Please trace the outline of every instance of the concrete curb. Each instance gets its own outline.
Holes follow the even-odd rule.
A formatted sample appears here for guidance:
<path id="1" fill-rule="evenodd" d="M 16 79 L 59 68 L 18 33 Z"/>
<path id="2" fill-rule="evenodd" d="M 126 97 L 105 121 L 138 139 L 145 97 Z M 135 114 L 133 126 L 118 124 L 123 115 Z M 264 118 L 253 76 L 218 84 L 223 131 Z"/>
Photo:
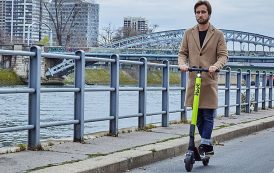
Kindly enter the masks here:
<path id="1" fill-rule="evenodd" d="M 164 142 L 152 144 L 111 154 L 103 156 L 92 158 L 86 160 L 73 163 L 55 166 L 33 171 L 33 172 L 38 173 L 56 173 L 54 172 L 63 173 L 70 173 L 74 172 L 89 173 L 114 173 L 121 172 L 146 165 L 154 162 L 169 158 L 183 154 L 187 151 L 188 143 L 188 137 L 184 137 L 176 139 L 170 140 Z M 274 127 L 274 117 L 270 117 L 246 123 L 239 124 L 232 126 L 214 130 L 213 136 L 213 140 L 221 142 L 233 139 L 239 137 L 248 135 L 252 133 L 257 132 L 269 128 Z M 198 135 L 197 136 L 196 142 L 199 142 Z"/>

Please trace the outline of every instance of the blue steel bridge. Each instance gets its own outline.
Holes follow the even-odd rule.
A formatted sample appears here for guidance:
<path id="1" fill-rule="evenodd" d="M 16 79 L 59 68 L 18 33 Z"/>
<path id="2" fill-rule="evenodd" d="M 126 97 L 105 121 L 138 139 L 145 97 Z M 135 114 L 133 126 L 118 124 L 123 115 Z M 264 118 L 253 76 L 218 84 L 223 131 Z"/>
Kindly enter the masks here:
<path id="1" fill-rule="evenodd" d="M 140 35 L 120 40 L 106 46 L 97 48 L 85 48 L 86 56 L 106 57 L 110 57 L 111 54 L 120 54 L 121 59 L 134 60 L 138 59 L 141 57 L 147 57 L 149 61 L 159 61 L 167 59 L 177 64 L 177 58 L 178 48 L 183 36 L 185 29 L 180 29 L 178 30 L 173 30 L 157 32 L 149 34 Z M 229 50 L 229 66 L 257 66 L 269 68 L 274 66 L 274 38 L 259 34 L 247 32 L 232 30 L 220 29 L 223 31 Z M 64 61 L 50 68 L 47 73 L 48 76 L 52 76 L 58 74 L 64 75 L 72 70 L 74 65 L 74 60 L 64 60 Z M 45 49 L 49 52 L 61 52 L 69 54 L 75 52 L 70 52 L 63 48 L 49 47 Z M 70 48 L 68 50 L 76 50 Z M 86 64 L 91 65 L 94 63 Z"/>
<path id="2" fill-rule="evenodd" d="M 172 30 L 152 33 L 150 34 L 139 35 L 137 36 L 124 39 L 118 41 L 104 47 L 115 48 L 131 48 L 154 49 L 175 49 L 177 50 L 180 43 L 182 39 L 183 35 L 186 30 L 184 29 L 177 30 Z M 241 50 L 252 51 L 256 51 L 258 50 L 272 52 L 274 51 L 274 38 L 272 37 L 262 35 L 254 33 L 232 30 L 221 29 L 223 32 L 228 45 L 230 48 L 230 43 L 232 43 L 231 51 Z"/>

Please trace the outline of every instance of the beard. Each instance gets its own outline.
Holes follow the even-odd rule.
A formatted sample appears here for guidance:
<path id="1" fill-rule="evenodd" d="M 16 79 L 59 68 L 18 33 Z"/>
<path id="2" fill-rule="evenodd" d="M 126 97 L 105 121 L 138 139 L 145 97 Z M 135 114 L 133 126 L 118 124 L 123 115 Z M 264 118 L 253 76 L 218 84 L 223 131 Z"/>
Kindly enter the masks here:
<path id="1" fill-rule="evenodd" d="M 209 17 L 205 19 L 200 18 L 196 19 L 199 24 L 203 25 L 208 23 L 209 21 Z"/>

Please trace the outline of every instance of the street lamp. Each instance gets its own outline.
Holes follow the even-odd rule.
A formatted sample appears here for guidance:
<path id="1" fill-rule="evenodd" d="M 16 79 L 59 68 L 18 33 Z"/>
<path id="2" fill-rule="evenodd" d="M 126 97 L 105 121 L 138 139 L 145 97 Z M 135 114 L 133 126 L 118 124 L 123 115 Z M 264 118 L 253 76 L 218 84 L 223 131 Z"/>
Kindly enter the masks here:
<path id="1" fill-rule="evenodd" d="M 27 44 L 29 47 L 30 43 L 30 26 L 31 28 L 34 23 L 32 23 L 32 24 L 28 26 L 28 30 L 27 39 Z"/>

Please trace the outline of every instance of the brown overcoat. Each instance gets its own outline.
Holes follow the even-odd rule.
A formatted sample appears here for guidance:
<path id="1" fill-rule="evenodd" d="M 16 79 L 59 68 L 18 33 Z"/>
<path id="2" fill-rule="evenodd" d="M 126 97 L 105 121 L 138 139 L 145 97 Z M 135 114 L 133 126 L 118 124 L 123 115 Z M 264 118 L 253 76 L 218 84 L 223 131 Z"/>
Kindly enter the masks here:
<path id="1" fill-rule="evenodd" d="M 213 65 L 220 69 L 224 66 L 228 59 L 228 53 L 226 44 L 223 32 L 215 28 L 210 24 L 202 48 L 200 46 L 199 36 L 198 25 L 192 28 L 185 31 L 181 44 L 179 49 L 178 60 L 179 65 L 187 65 L 190 67 L 196 66 L 197 67 L 208 68 Z M 203 72 L 201 76 L 202 80 L 202 84 L 200 93 L 200 97 L 199 108 L 214 109 L 218 108 L 218 73 L 215 73 L 215 75 L 211 76 L 207 73 Z M 194 87 L 196 72 L 189 72 L 185 106 L 192 107 L 193 101 Z"/>

